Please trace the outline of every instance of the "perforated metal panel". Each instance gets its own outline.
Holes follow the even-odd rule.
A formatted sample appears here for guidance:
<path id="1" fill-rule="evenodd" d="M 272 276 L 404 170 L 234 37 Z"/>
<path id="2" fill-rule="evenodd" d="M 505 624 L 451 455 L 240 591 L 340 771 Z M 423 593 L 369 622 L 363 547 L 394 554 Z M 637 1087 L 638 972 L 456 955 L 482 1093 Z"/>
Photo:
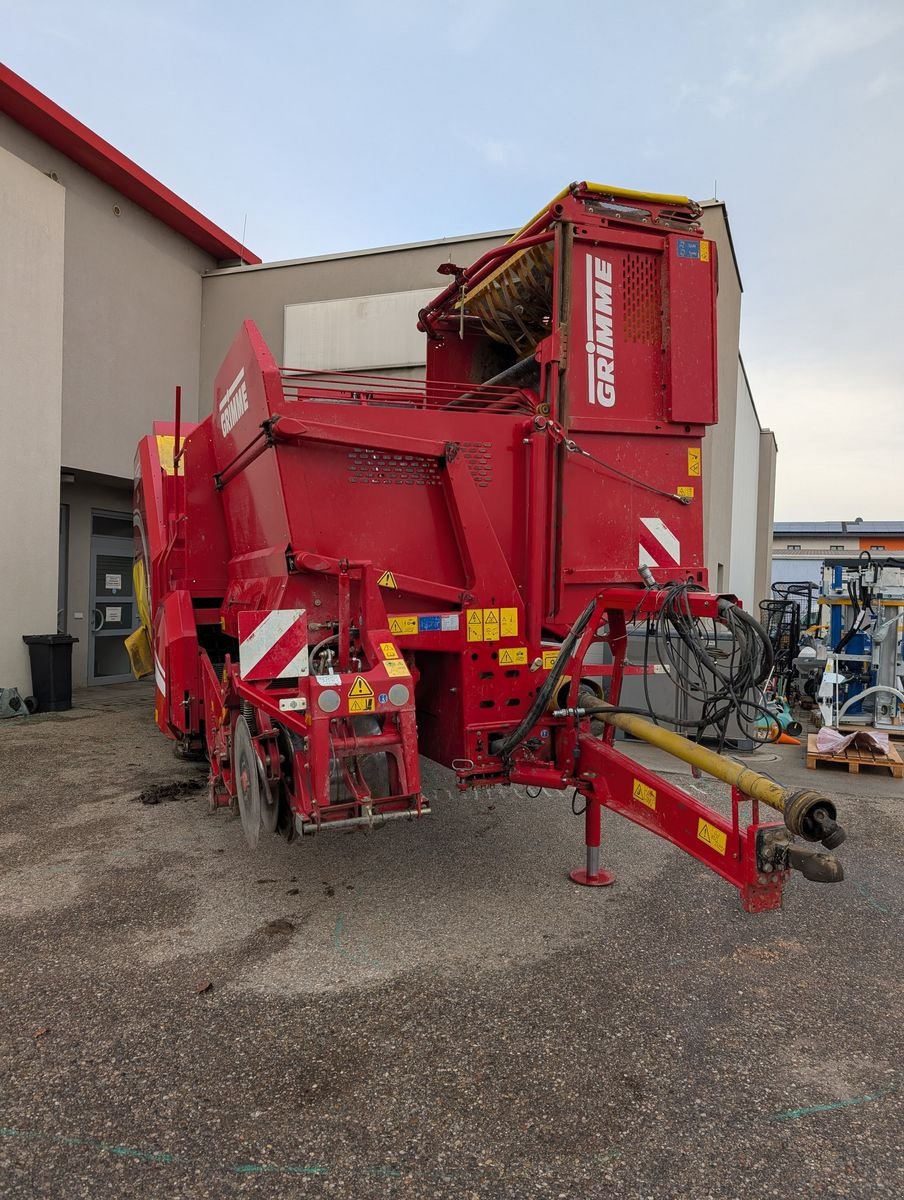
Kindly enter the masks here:
<path id="1" fill-rule="evenodd" d="M 377 451 L 356 448 L 348 451 L 348 478 L 350 483 L 435 486 L 441 482 L 440 466 L 436 460 L 415 455 Z M 462 442 L 461 453 L 468 465 L 471 475 L 478 487 L 487 487 L 492 480 L 492 467 L 491 444 L 487 442 Z"/>
<path id="2" fill-rule="evenodd" d="M 419 456 L 361 449 L 353 449 L 348 451 L 349 483 L 411 485 L 437 485 L 441 482 L 439 466 L 436 460 Z"/>
<path id="3" fill-rule="evenodd" d="M 658 258 L 648 254 L 629 254 L 625 254 L 623 266 L 623 288 L 624 336 L 627 341 L 653 345 L 660 344 L 662 335 L 660 263 Z"/>
<path id="4" fill-rule="evenodd" d="M 468 464 L 471 475 L 478 487 L 486 487 L 492 480 L 492 465 L 491 444 L 487 442 L 461 442 L 461 452 Z"/>

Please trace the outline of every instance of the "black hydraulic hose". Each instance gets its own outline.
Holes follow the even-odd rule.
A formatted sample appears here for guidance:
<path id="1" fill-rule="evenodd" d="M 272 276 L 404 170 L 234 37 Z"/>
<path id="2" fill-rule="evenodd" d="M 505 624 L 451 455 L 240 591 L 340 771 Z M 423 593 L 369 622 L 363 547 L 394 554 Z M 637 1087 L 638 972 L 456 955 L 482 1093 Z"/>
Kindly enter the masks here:
<path id="1" fill-rule="evenodd" d="M 557 658 L 544 683 L 538 691 L 530 708 L 514 731 L 495 748 L 495 752 L 505 759 L 522 742 L 546 708 L 553 694 L 560 678 L 578 640 L 596 609 L 595 597 L 577 619 L 562 643 Z"/>
<path id="2" fill-rule="evenodd" d="M 699 633 L 694 634 L 695 624 L 689 612 L 674 608 L 682 594 L 687 595 L 687 584 L 669 587 L 655 620 L 668 622 L 686 646 L 695 667 L 698 683 L 690 682 L 692 689 L 699 691 L 705 708 L 700 719 L 684 719 L 654 712 L 646 691 L 648 709 L 626 708 L 606 709 L 650 718 L 661 723 L 695 731 L 700 735 L 708 727 L 724 728 L 733 710 L 745 724 L 744 709 L 775 719 L 770 710 L 756 701 L 744 699 L 745 692 L 759 686 L 768 678 L 774 664 L 774 648 L 764 629 L 751 615 L 727 600 L 719 600 L 719 612 L 738 645 L 732 656 L 732 666 L 727 669 L 720 665 L 706 649 Z M 596 602 L 592 601 L 582 613 L 562 643 L 556 661 L 529 709 L 515 730 L 492 749 L 506 759 L 526 737 L 548 706 L 575 646 L 595 610 Z M 703 688 L 704 669 L 719 683 L 719 691 L 707 692 Z M 689 681 L 680 679 L 677 669 L 673 678 L 686 690 Z M 646 642 L 647 650 L 652 636 L 659 636 L 657 631 L 648 629 Z M 738 657 L 738 666 L 734 665 L 735 653 Z"/>
<path id="3" fill-rule="evenodd" d="M 850 628 L 840 639 L 834 649 L 833 653 L 841 653 L 859 630 L 859 620 L 862 610 L 858 601 L 853 581 L 849 581 L 847 585 L 848 594 L 852 605 L 852 620 Z M 869 554 L 865 551 L 861 553 Z"/>
<path id="4" fill-rule="evenodd" d="M 754 680 L 755 684 L 760 685 L 767 679 L 772 670 L 775 659 L 774 647 L 765 630 L 759 622 L 749 613 L 735 605 L 729 605 L 733 618 L 741 619 L 759 639 L 763 650 L 763 655 L 760 668 Z"/>

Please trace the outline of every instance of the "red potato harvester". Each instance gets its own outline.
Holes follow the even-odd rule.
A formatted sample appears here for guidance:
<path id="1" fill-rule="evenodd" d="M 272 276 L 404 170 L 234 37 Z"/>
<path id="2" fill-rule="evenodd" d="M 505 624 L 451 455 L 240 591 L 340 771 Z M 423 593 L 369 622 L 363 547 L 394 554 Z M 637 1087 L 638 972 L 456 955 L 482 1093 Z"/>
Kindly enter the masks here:
<path id="1" fill-rule="evenodd" d="M 571 877 L 588 886 L 612 882 L 599 863 L 601 805 L 615 810 L 692 855 L 737 888 L 750 912 L 778 907 L 791 868 L 822 882 L 843 878 L 832 850 L 844 839 L 831 801 L 815 791 L 791 791 L 618 703 L 624 676 L 653 669 L 626 663 L 627 629 L 643 626 L 678 686 L 702 700 L 701 718 L 684 722 L 691 737 L 724 733 L 729 716 L 754 724 L 772 650 L 762 630 L 733 597 L 709 593 L 703 559 L 701 438 L 716 418 L 716 247 L 700 233 L 700 208 L 685 197 L 639 194 L 587 182 L 567 187 L 517 234 L 466 269 L 444 263 L 449 285 L 418 317 L 426 339 L 426 379 L 280 369 L 253 323 L 244 323 L 216 377 L 212 416 L 187 426 L 164 423 L 140 443 L 136 461 L 136 580 L 144 626 L 129 640 L 135 671 L 156 676 L 156 723 L 184 749 L 210 760 L 210 805 L 236 807 L 251 846 L 264 834 L 300 835 L 422 817 L 431 811 L 420 787 L 420 754 L 454 770 L 461 787 L 513 783 L 580 793 L 584 805 L 586 865 Z M 614 744 L 620 727 L 730 784 L 732 801 L 728 816 L 626 756 Z M 783 814 L 783 822 L 760 820 L 762 804 Z"/>

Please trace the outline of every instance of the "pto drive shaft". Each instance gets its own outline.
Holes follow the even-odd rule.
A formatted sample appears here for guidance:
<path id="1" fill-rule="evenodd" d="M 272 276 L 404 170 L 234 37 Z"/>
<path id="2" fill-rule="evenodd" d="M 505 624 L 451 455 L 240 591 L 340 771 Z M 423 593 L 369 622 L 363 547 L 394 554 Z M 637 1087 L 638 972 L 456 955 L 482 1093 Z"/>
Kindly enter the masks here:
<path id="1" fill-rule="evenodd" d="M 720 780 L 781 813 L 790 832 L 812 842 L 820 842 L 828 849 L 834 849 L 845 840 L 845 832 L 836 820 L 836 808 L 832 801 L 821 793 L 810 789 L 790 790 L 742 765 L 709 750 L 677 733 L 664 729 L 641 716 L 622 712 L 602 701 L 591 691 L 582 691 L 578 697 L 578 708 L 555 711 L 554 716 L 593 716 L 656 747 Z"/>

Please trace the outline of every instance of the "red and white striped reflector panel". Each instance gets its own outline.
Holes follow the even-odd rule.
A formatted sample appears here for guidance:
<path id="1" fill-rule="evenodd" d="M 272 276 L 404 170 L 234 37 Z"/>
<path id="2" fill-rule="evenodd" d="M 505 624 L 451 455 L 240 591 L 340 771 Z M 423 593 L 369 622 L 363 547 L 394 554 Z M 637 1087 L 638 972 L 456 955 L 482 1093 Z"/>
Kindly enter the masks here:
<path id="1" fill-rule="evenodd" d="M 638 566 L 671 568 L 681 566 L 681 549 L 679 539 L 659 517 L 640 517 L 641 527 L 639 532 L 638 555 Z"/>
<path id="2" fill-rule="evenodd" d="M 239 667 L 242 680 L 269 680 L 308 675 L 307 629 L 305 610 L 297 610 L 243 611 L 238 613 L 239 649 Z"/>

